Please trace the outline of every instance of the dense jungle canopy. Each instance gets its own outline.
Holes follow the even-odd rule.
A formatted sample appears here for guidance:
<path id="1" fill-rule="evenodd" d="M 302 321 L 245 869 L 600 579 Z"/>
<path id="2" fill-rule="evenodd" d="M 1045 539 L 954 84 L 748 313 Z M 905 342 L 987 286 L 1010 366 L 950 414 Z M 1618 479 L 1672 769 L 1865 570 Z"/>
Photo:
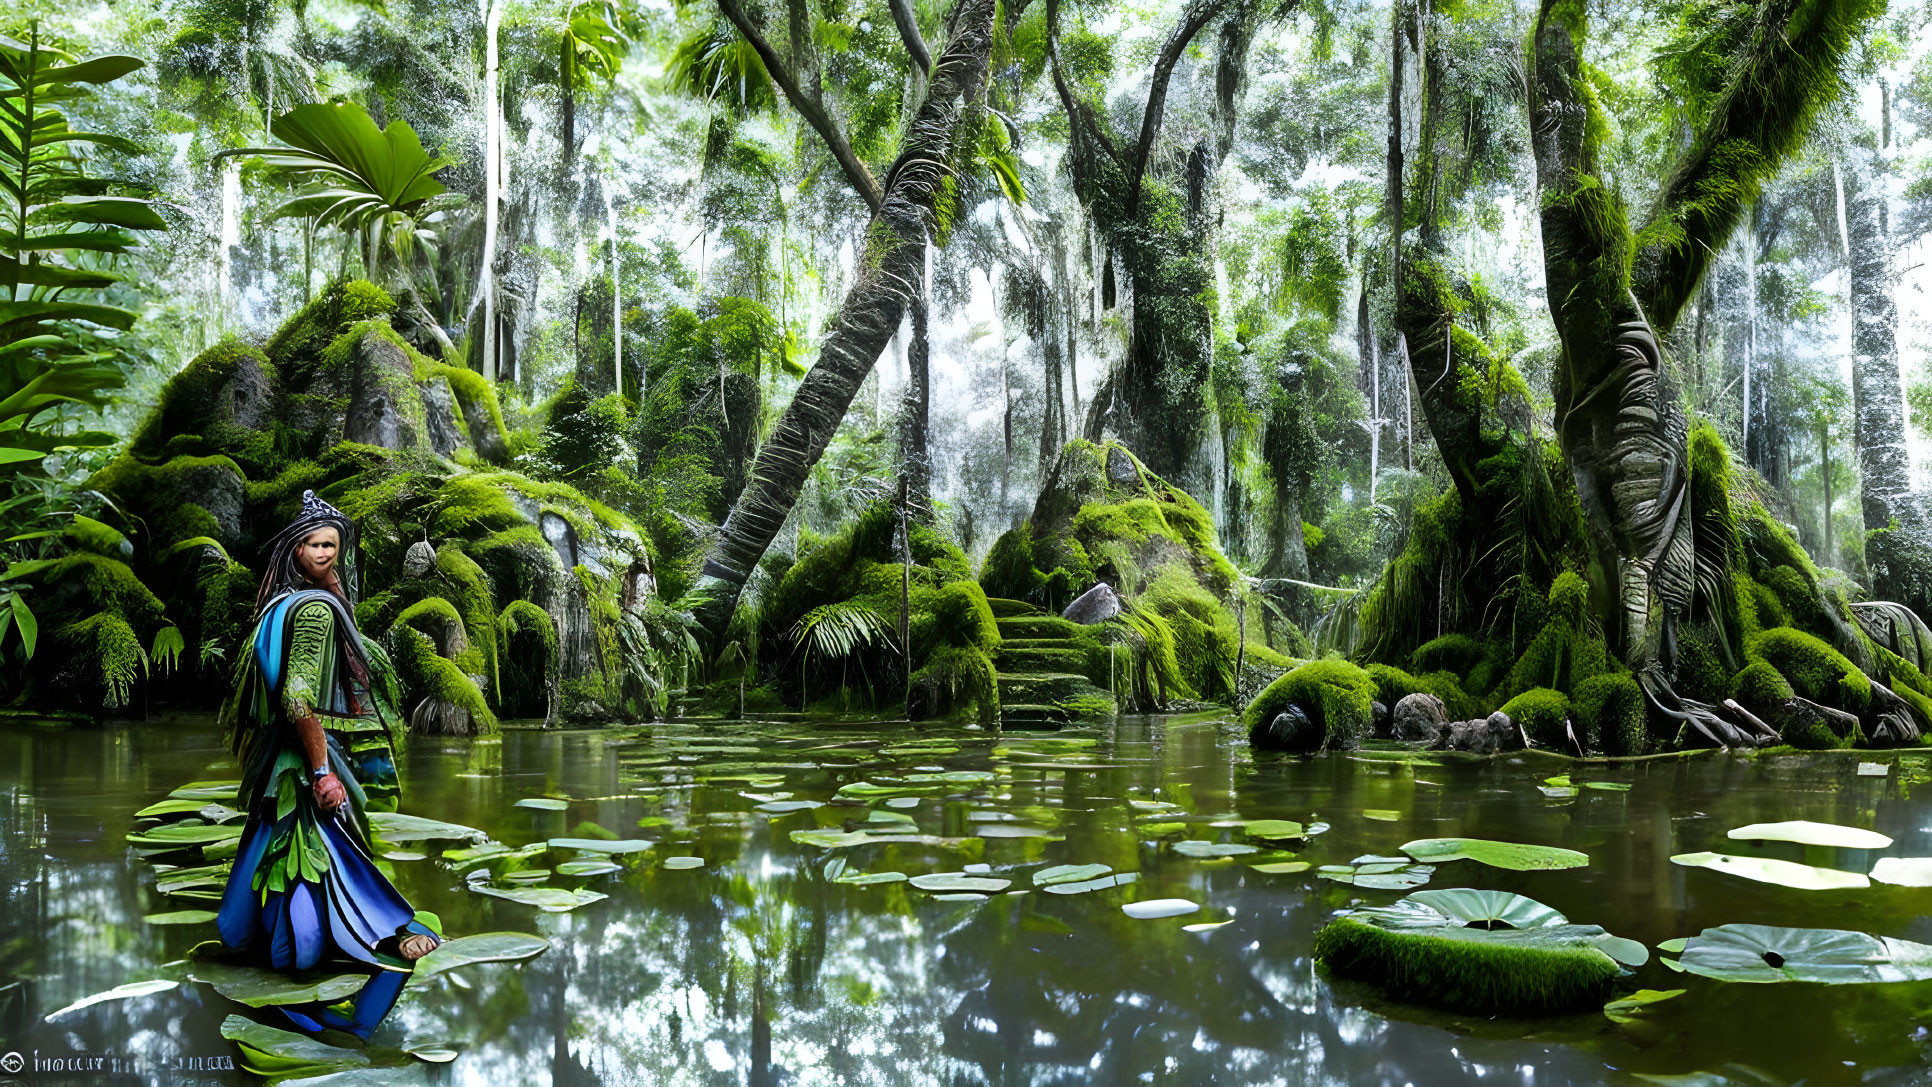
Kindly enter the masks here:
<path id="1" fill-rule="evenodd" d="M 1259 744 L 1309 750 L 1379 735 L 1488 750 L 1514 744 L 1625 756 L 1684 746 L 1899 744 L 1932 729 L 1931 447 L 1932 8 L 1915 0 L 1201 0 L 1138 6 L 1055 0 L 539 0 L 119 0 L 112 4 L 13 0 L 0 27 L 0 472 L 5 480 L 0 693 L 15 714 L 122 715 L 215 704 L 246 645 L 264 544 L 312 489 L 361 524 L 359 625 L 395 662 L 413 729 L 469 735 L 500 722 L 856 714 L 1044 726 L 1129 709 L 1241 706 Z"/>

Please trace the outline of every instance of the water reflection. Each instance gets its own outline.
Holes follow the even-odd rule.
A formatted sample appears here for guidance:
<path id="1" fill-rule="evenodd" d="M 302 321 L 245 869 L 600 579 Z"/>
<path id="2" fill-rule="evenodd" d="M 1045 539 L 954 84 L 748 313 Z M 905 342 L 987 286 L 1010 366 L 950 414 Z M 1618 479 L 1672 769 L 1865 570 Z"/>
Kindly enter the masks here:
<path id="1" fill-rule="evenodd" d="M 1311 937 L 1334 908 L 1397 896 L 1248 866 L 1272 854 L 1199 861 L 1172 852 L 1174 839 L 1244 840 L 1217 820 L 1273 818 L 1330 824 L 1297 858 L 1319 865 L 1392 852 L 1411 838 L 1463 835 L 1561 845 L 1592 856 L 1585 870 L 1510 874 L 1461 861 L 1438 868 L 1430 886 L 1480 886 L 1529 894 L 1572 917 L 1651 944 L 1729 921 L 1843 927 L 1932 942 L 1921 890 L 1799 893 L 1669 864 L 1671 853 L 1716 847 L 1740 823 L 1801 818 L 1873 827 L 1896 838 L 1899 855 L 1932 855 L 1922 756 L 1903 756 L 1887 778 L 1856 777 L 1853 758 L 1827 754 L 1752 759 L 1712 756 L 1589 769 L 1633 787 L 1550 800 L 1535 787 L 1564 766 L 1535 758 L 1469 763 L 1251 757 L 1236 727 L 1218 719 L 1133 719 L 1102 732 L 1036 737 L 862 726 L 682 726 L 572 733 L 510 731 L 486 743 L 417 737 L 405 753 L 406 810 L 483 829 L 508 845 L 607 831 L 656 843 L 615 874 L 548 881 L 607 893 L 609 899 L 557 915 L 468 891 L 462 875 L 434 859 L 396 862 L 399 887 L 456 933 L 512 929 L 544 934 L 553 949 L 528 964 L 470 967 L 412 986 L 371 1052 L 445 1041 L 461 1051 L 454 1064 L 377 1070 L 363 1081 L 468 1084 L 1397 1084 L 1638 1082 L 1629 1074 L 1723 1070 L 1736 1082 L 1926 1082 L 1929 987 L 1730 986 L 1674 976 L 1653 961 L 1634 982 L 1692 990 L 1645 1026 L 1618 1028 L 1598 1014 L 1524 1022 L 1435 1015 L 1315 974 Z M 85 995 L 154 975 L 212 928 L 144 925 L 143 915 L 197 905 L 163 897 L 123 842 L 135 811 L 185 781 L 233 776 L 210 723 L 194 719 L 128 729 L 0 732 L 0 865 L 7 891 L 0 943 L 11 981 L 0 995 L 0 1047 L 48 1056 L 117 1053 L 141 1064 L 124 1082 L 242 1082 L 242 1075 L 193 1063 L 234 1052 L 218 1028 L 235 1007 L 198 985 L 40 1018 Z M 856 886 L 833 881 L 837 873 L 954 871 L 980 863 L 1024 892 L 950 902 L 901 882 Z M 1026 889 L 1041 865 L 1090 863 L 1139 875 L 1130 886 L 1067 896 Z M 909 816 L 914 825 L 885 841 L 834 849 L 794 842 L 794 830 L 846 831 Z M 840 786 L 962 770 L 967 775 L 898 795 L 840 800 Z M 1201 914 L 1156 922 L 1127 918 L 1120 903 L 1163 896 L 1201 902 Z M 564 812 L 515 807 L 517 799 L 568 797 Z M 787 813 L 755 810 L 779 800 L 823 803 Z M 673 855 L 702 857 L 701 869 L 664 868 Z M 1188 933 L 1183 923 L 1213 920 L 1226 926 Z"/>

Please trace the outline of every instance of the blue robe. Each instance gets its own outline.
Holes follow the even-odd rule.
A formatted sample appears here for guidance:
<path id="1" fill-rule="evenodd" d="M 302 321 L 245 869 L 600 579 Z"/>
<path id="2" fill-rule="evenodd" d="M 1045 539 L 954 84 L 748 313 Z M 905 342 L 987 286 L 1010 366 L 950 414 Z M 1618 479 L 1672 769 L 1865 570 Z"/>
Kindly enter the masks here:
<path id="1" fill-rule="evenodd" d="M 288 592 L 267 604 L 257 623 L 235 698 L 224 709 L 244 771 L 240 797 L 248 815 L 216 921 L 224 944 L 271 968 L 284 972 L 369 970 L 372 979 L 344 1005 L 281 1005 L 288 1018 L 305 1030 L 342 1029 L 366 1038 L 390 1011 L 413 967 L 398 956 L 397 941 L 412 932 L 437 936 L 378 868 L 372 857 L 366 810 L 373 805 L 393 806 L 397 781 L 388 731 L 396 716 L 384 693 L 387 677 L 375 676 L 369 687 L 355 682 L 341 637 L 357 637 L 352 617 L 337 598 L 324 590 Z M 305 708 L 323 722 L 330 768 L 344 785 L 349 800 L 330 816 L 313 800 L 313 780 L 291 714 Z"/>

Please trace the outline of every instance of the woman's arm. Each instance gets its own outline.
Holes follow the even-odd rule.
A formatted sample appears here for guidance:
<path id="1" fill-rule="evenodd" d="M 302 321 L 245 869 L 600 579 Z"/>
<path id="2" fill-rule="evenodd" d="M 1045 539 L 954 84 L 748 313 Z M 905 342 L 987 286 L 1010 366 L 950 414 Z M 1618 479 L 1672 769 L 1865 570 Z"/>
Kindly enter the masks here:
<path id="1" fill-rule="evenodd" d="M 346 790 L 338 778 L 330 771 L 326 735 L 313 709 L 324 678 L 322 674 L 334 634 L 334 616 L 327 606 L 318 602 L 301 606 L 293 617 L 286 677 L 282 695 L 283 710 L 294 728 L 297 739 L 305 755 L 316 803 L 328 814 L 333 814 L 346 800 Z"/>

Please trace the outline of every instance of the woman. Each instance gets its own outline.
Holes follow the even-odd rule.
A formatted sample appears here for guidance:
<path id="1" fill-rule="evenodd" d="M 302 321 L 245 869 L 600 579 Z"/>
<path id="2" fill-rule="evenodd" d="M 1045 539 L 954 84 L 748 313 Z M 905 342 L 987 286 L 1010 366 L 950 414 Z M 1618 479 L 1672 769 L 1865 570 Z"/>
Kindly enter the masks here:
<path id="1" fill-rule="evenodd" d="M 252 649 L 240 666 L 240 683 L 221 713 L 244 771 L 240 795 L 248 815 L 217 922 L 224 943 L 279 971 L 374 968 L 372 979 L 345 1006 L 314 1003 L 281 1008 L 302 1029 L 336 1028 L 367 1038 L 392 1007 L 416 961 L 439 944 L 433 915 L 418 915 L 372 860 L 365 809 L 375 803 L 394 808 L 396 777 L 388 730 L 397 722 L 393 674 L 379 647 L 363 641 L 354 622 L 354 530 L 346 516 L 308 491 L 298 517 L 271 542 L 258 599 Z"/>

